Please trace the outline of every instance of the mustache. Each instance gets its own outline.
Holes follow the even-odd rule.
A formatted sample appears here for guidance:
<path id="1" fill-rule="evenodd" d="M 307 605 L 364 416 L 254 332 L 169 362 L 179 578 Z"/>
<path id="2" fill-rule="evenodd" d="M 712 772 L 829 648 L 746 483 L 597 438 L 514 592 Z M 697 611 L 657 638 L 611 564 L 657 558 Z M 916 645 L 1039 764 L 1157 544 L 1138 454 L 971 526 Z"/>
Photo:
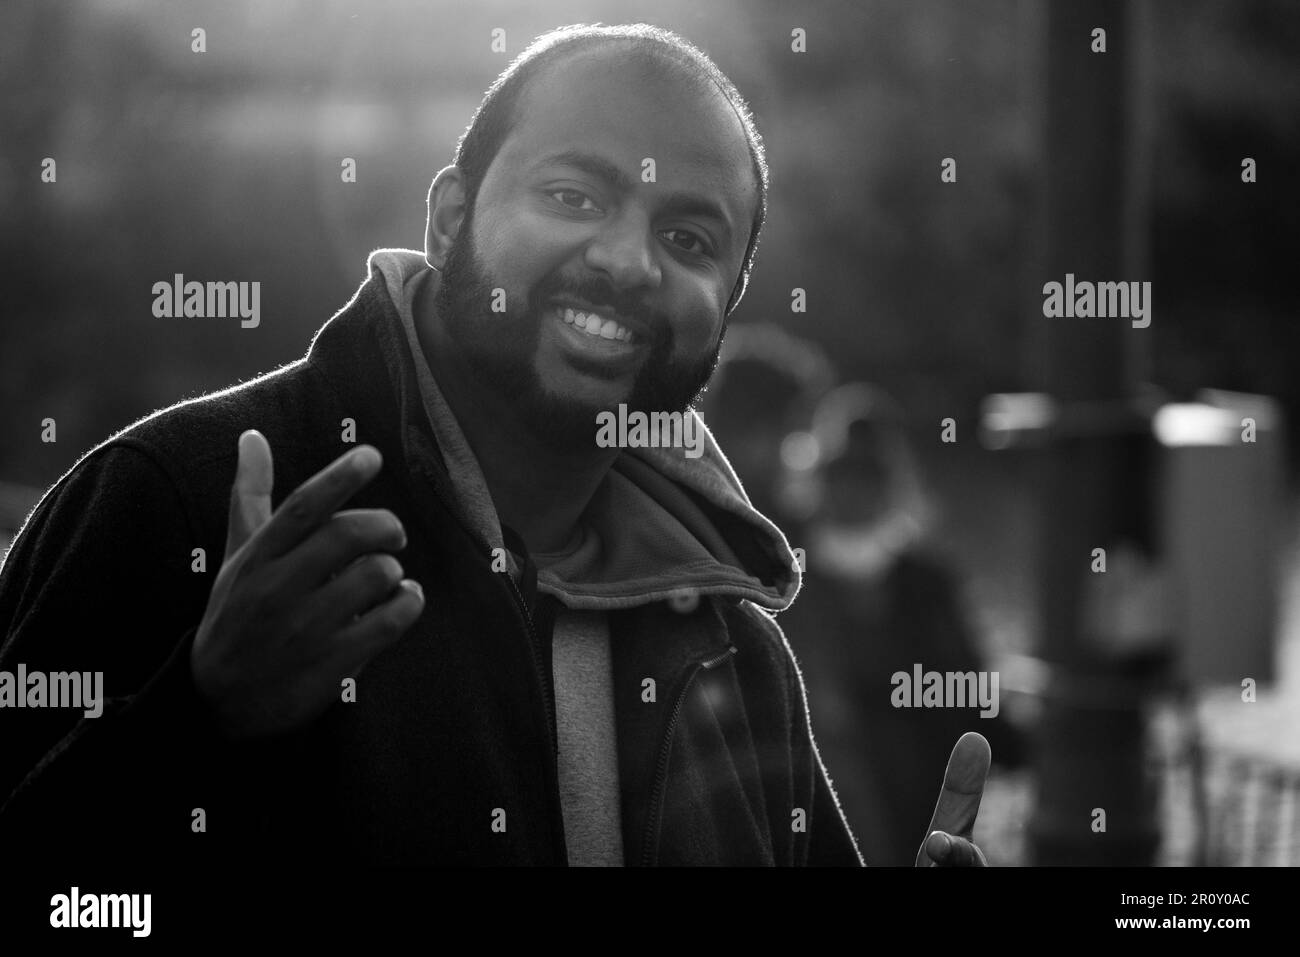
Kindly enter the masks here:
<path id="1" fill-rule="evenodd" d="M 530 306 L 537 315 L 551 299 L 566 295 L 585 301 L 595 307 L 606 307 L 627 318 L 638 320 L 649 333 L 652 347 L 672 347 L 672 327 L 668 316 L 662 311 L 649 306 L 640 294 L 619 291 L 608 281 L 595 276 L 578 278 L 553 273 L 535 286 Z"/>

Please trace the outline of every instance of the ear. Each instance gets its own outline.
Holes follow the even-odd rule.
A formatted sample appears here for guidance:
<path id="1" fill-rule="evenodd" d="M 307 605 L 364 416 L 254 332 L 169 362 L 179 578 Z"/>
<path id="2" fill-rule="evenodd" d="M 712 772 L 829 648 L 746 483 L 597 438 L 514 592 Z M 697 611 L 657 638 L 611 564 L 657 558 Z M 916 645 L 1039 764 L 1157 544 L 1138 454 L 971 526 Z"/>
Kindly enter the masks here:
<path id="1" fill-rule="evenodd" d="M 444 167 L 435 177 L 430 188 L 427 201 L 427 217 L 424 249 L 426 262 L 439 269 L 443 266 L 447 253 L 455 239 L 466 212 L 466 183 L 464 174 L 456 165 Z"/>

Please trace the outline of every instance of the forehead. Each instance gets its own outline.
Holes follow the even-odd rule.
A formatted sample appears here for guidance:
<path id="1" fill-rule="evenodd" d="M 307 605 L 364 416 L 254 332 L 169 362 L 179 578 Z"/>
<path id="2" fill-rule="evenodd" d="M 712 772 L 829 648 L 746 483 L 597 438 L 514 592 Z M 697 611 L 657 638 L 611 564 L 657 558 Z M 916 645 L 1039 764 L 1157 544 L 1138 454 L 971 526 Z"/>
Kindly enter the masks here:
<path id="1" fill-rule="evenodd" d="M 655 185 L 685 187 L 707 192 L 728 207 L 741 233 L 751 217 L 757 200 L 757 185 L 744 128 L 733 107 L 707 77 L 698 77 L 675 63 L 650 62 L 616 43 L 601 49 L 568 54 L 531 78 L 515 106 L 514 124 L 493 164 L 522 172 L 552 154 L 570 151 L 596 152 L 619 166 L 629 177 L 640 183 L 643 159 L 655 159 Z"/>

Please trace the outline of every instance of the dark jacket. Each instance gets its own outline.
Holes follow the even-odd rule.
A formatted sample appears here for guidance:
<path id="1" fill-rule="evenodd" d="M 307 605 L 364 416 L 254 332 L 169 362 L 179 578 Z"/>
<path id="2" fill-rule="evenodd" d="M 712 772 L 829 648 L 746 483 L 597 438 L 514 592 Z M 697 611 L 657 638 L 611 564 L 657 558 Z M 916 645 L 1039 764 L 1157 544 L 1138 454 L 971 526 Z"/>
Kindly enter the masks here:
<path id="1" fill-rule="evenodd" d="M 0 671 L 103 671 L 106 705 L 98 719 L 67 709 L 0 709 L 0 848 L 80 856 L 118 853 L 195 862 L 290 860 L 424 865 L 565 863 L 549 646 L 549 598 L 538 602 L 527 557 L 521 586 L 491 568 L 492 556 L 459 513 L 426 416 L 391 298 L 374 273 L 347 305 L 320 330 L 305 358 L 238 387 L 175 405 L 137 423 L 88 453 L 42 498 L 0 568 Z M 610 614 L 625 860 L 631 864 L 861 864 L 813 743 L 801 679 L 786 641 L 770 615 L 746 600 L 714 595 L 684 613 L 659 600 Z M 385 468 L 348 506 L 390 508 L 408 528 L 402 567 L 426 588 L 426 611 L 399 643 L 374 658 L 358 677 L 355 703 L 338 702 L 306 730 L 253 743 L 227 743 L 216 734 L 191 684 L 190 648 L 222 559 L 238 434 L 251 427 L 264 432 L 275 456 L 275 503 L 342 453 L 343 419 L 355 419 L 357 438 L 382 450 Z M 700 497 L 695 504 L 723 529 L 737 521 Z M 644 678 L 656 679 L 656 702 L 642 701 Z"/>

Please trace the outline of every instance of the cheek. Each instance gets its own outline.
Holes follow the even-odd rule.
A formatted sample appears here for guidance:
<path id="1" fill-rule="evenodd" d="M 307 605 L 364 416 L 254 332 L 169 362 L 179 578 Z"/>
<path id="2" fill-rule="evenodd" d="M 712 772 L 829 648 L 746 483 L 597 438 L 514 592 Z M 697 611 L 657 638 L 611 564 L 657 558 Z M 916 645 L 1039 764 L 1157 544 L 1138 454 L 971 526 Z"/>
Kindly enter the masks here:
<path id="1" fill-rule="evenodd" d="M 677 319 L 674 330 L 679 357 L 694 359 L 714 348 L 723 325 L 723 302 L 719 301 L 715 290 L 697 288 L 688 296 L 683 296 L 680 305 L 673 311 Z"/>
<path id="2" fill-rule="evenodd" d="M 517 307 L 522 308 L 532 287 L 553 268 L 555 258 L 554 239 L 527 217 L 517 217 L 512 221 L 486 217 L 483 221 L 475 220 L 473 224 L 475 246 L 481 261 L 494 281 L 506 289 L 513 309 L 517 297 L 521 297 Z"/>

